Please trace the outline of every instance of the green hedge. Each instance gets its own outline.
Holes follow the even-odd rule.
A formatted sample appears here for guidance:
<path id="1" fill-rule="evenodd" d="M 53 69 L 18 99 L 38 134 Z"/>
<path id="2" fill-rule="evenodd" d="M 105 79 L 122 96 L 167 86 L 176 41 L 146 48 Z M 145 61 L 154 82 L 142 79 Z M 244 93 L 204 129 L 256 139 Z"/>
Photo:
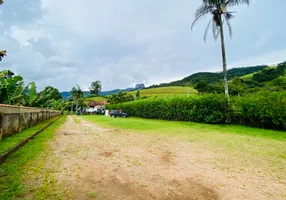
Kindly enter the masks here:
<path id="1" fill-rule="evenodd" d="M 274 93 L 263 93 L 252 95 L 245 97 L 231 97 L 232 102 L 228 103 L 224 95 L 199 95 L 186 98 L 156 99 L 144 100 L 112 105 L 108 105 L 106 109 L 121 109 L 130 116 L 154 119 L 158 119 L 180 121 L 187 121 L 200 122 L 212 124 L 217 124 L 226 123 L 229 115 L 232 122 L 246 125 L 257 126 L 267 128 L 286 130 L 286 92 L 278 92 Z"/>
<path id="2" fill-rule="evenodd" d="M 227 114 L 229 111 L 227 102 L 226 98 L 222 95 L 205 95 L 203 96 L 195 96 L 188 98 L 157 99 L 148 100 L 144 100 L 119 104 L 112 105 L 108 105 L 106 109 L 121 109 L 125 112 L 130 116 L 154 119 L 172 120 L 179 121 L 189 121 L 209 123 L 225 123 L 227 118 Z"/>
<path id="3" fill-rule="evenodd" d="M 263 93 L 252 95 L 246 97 L 242 97 L 235 99 L 234 105 L 240 110 L 239 115 L 242 121 L 241 122 L 242 124 L 251 125 L 257 126 L 265 128 L 272 128 L 277 129 L 286 130 L 286 92 L 275 92 L 271 93 L 263 92 Z"/>

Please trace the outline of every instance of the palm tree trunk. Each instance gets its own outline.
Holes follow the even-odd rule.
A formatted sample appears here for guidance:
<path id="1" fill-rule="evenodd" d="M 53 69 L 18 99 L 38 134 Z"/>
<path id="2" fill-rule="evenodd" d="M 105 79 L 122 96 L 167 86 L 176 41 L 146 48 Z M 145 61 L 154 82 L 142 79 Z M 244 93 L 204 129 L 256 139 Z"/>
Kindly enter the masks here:
<path id="1" fill-rule="evenodd" d="M 222 20 L 220 15 L 220 30 L 221 42 L 222 58 L 223 66 L 224 82 L 225 91 L 225 95 L 228 99 L 229 101 L 229 91 L 228 86 L 227 71 L 226 54 L 225 48 L 224 35 L 223 29 L 223 25 Z"/>

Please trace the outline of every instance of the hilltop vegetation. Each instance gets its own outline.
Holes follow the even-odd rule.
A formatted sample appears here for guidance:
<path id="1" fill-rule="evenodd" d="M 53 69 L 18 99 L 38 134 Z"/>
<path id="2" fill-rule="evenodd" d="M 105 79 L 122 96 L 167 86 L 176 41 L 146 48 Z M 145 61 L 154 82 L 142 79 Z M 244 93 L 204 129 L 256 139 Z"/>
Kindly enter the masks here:
<path id="1" fill-rule="evenodd" d="M 223 80 L 223 72 L 199 72 L 186 77 L 181 80 L 175 81 L 168 83 L 164 83 L 157 85 L 153 85 L 148 88 L 152 88 L 161 87 L 172 86 L 186 86 L 193 85 L 193 86 L 199 82 L 200 81 L 204 81 L 208 83 L 215 83 Z M 228 70 L 228 75 L 229 79 L 231 79 L 235 77 L 239 77 L 256 72 L 260 71 L 268 67 L 266 66 L 268 65 L 260 65 L 258 66 L 254 66 L 239 68 L 235 68 Z"/>

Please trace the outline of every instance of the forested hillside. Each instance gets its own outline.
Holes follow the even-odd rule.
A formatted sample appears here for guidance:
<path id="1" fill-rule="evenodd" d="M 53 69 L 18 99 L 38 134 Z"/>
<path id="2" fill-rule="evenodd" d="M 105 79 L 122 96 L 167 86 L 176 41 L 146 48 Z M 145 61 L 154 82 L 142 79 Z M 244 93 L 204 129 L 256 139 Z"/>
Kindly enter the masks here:
<path id="1" fill-rule="evenodd" d="M 205 81 L 208 83 L 214 83 L 219 81 L 223 79 L 223 72 L 200 72 L 191 75 L 180 80 L 169 83 L 163 83 L 159 85 L 153 85 L 148 88 L 152 88 L 155 87 L 174 86 L 179 86 L 194 85 L 200 81 Z M 237 76 L 238 77 L 260 71 L 268 67 L 266 66 L 268 65 L 261 65 L 257 66 L 245 67 L 239 68 L 235 68 L 228 70 L 228 75 L 229 79 L 231 79 Z"/>

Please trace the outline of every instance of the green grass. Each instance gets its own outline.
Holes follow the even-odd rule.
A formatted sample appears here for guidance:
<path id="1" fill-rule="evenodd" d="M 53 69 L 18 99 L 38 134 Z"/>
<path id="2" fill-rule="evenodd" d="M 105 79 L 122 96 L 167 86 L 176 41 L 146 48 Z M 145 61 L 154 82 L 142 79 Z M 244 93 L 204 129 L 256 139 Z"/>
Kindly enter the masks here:
<path id="1" fill-rule="evenodd" d="M 24 174 L 32 168 L 38 164 L 43 165 L 40 160 L 33 164 L 33 162 L 39 155 L 41 153 L 46 151 L 43 150 L 46 150 L 48 141 L 52 138 L 55 131 L 58 127 L 62 125 L 66 118 L 66 115 L 58 120 L 38 135 L 28 143 L 16 152 L 11 155 L 1 166 L 0 171 L 0 200 L 20 199 L 24 194 L 28 192 L 25 187 L 23 183 L 25 178 Z M 54 179 L 47 174 L 44 174 L 44 180 L 46 180 L 43 185 L 39 187 L 38 191 L 34 191 L 36 195 L 36 199 L 50 199 L 50 193 L 54 187 L 55 183 Z M 61 199 L 59 198 L 51 198 L 54 199 Z"/>
<path id="2" fill-rule="evenodd" d="M 97 97 L 92 97 L 84 99 L 84 103 L 88 104 L 89 102 L 94 101 L 98 102 L 102 102 L 106 101 L 106 98 L 104 97 L 99 97 L 101 96 Z"/>
<path id="3" fill-rule="evenodd" d="M 286 141 L 286 132 L 273 130 L 267 130 L 263 129 L 244 126 L 236 125 L 214 125 L 198 123 L 190 122 L 179 122 L 159 120 L 154 120 L 138 118 L 119 118 L 113 119 L 108 117 L 102 116 L 93 116 L 89 115 L 87 116 L 82 116 L 82 118 L 91 121 L 103 126 L 107 128 L 117 128 L 126 130 L 143 131 L 147 131 L 158 132 L 168 134 L 186 134 L 191 136 L 194 131 L 199 133 L 202 137 L 205 137 L 206 133 L 210 133 L 217 132 L 223 134 L 232 134 L 263 138 L 273 139 L 282 141 Z"/>
<path id="4" fill-rule="evenodd" d="M 74 116 L 72 117 L 75 123 L 80 123 L 80 122 L 79 118 L 78 118 Z"/>
<path id="5" fill-rule="evenodd" d="M 252 73 L 239 77 L 245 80 L 249 81 L 253 79 L 253 75 L 257 73 L 258 72 L 253 72 L 255 73 Z"/>
<path id="6" fill-rule="evenodd" d="M 197 90 L 191 87 L 173 86 L 171 87 L 161 87 L 157 88 L 145 89 L 141 90 L 140 93 L 141 97 L 167 97 L 188 96 L 188 94 L 197 94 Z M 137 91 L 131 91 L 133 92 L 128 92 L 131 94 L 135 96 Z"/>
<path id="7" fill-rule="evenodd" d="M 96 192 L 89 192 L 88 195 L 89 198 L 96 198 L 97 194 Z"/>
<path id="8" fill-rule="evenodd" d="M 55 120 L 55 118 L 51 118 L 53 119 L 50 119 L 38 124 L 35 126 L 24 130 L 19 133 L 15 134 L 11 136 L 2 138 L 2 140 L 0 140 L 0 154 L 2 154 L 10 149 L 16 145 L 20 142 L 27 138 L 31 136 L 36 132 L 44 127 L 51 122 Z"/>

